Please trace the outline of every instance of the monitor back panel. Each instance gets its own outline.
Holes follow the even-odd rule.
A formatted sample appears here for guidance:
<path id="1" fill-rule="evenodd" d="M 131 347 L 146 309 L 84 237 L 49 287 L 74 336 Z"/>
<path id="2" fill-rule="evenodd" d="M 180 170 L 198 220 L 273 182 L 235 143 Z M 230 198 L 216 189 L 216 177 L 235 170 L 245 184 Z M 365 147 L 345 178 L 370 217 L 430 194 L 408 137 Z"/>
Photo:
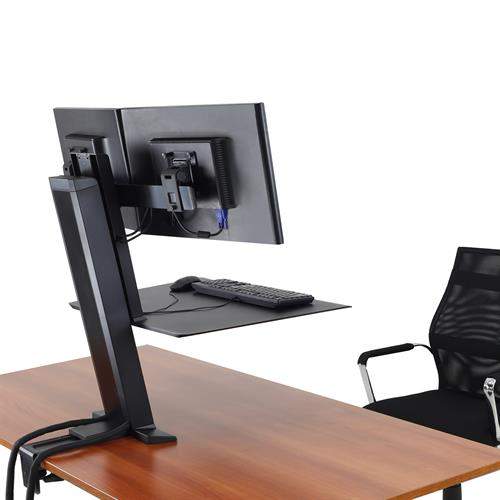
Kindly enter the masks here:
<path id="1" fill-rule="evenodd" d="M 150 149 L 150 140 L 155 139 L 225 137 L 229 139 L 227 159 L 237 207 L 229 211 L 229 229 L 213 239 L 262 243 L 283 243 L 283 237 L 263 104 L 237 104 L 232 105 L 177 106 L 173 107 L 128 108 L 120 110 L 121 122 L 130 172 L 130 182 L 136 184 L 160 184 L 159 175 L 153 164 Z M 151 234 L 190 237 L 179 229 L 166 210 L 154 210 L 153 222 L 147 232 Z M 191 229 L 213 231 L 217 228 L 213 209 L 200 209 L 184 216 L 184 223 Z"/>
<path id="2" fill-rule="evenodd" d="M 64 162 L 67 166 L 70 162 L 70 154 L 66 137 L 73 135 L 85 135 L 103 137 L 105 153 L 108 155 L 113 176 L 116 183 L 125 184 L 130 182 L 130 175 L 121 130 L 120 113 L 119 109 L 91 108 L 55 108 L 54 113 Z M 136 208 L 123 207 L 121 211 L 126 227 L 137 228 L 139 212 Z"/>

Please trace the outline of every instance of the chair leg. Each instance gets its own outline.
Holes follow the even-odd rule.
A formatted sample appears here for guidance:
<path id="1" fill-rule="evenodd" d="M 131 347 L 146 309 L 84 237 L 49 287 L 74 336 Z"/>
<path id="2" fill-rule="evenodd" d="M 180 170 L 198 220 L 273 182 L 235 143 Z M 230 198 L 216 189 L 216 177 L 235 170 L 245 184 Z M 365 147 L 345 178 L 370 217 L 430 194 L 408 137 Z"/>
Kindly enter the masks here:
<path id="1" fill-rule="evenodd" d="M 462 500 L 462 495 L 461 484 L 459 484 L 454 486 L 447 488 L 443 490 L 443 500 Z"/>

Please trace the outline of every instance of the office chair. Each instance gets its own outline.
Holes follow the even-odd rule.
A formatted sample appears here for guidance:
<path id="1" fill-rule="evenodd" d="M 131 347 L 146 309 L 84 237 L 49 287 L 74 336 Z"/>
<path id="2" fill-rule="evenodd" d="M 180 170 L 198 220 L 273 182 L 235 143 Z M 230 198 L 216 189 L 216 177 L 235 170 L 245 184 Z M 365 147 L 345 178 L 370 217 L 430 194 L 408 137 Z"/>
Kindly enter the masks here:
<path id="1" fill-rule="evenodd" d="M 496 380 L 500 378 L 500 250 L 490 250 L 474 248 L 458 248 L 454 266 L 445 292 L 432 321 L 429 334 L 430 347 L 422 344 L 408 343 L 365 352 L 357 359 L 369 402 L 367 409 L 485 444 L 498 447 L 500 443 L 500 429 L 497 412 L 496 399 L 500 394 L 495 389 Z M 376 401 L 366 366 L 369 358 L 412 350 L 416 346 L 425 348 L 434 356 L 439 376 L 439 389 L 416 394 Z M 458 500 L 462 498 L 460 485 L 443 490 L 443 500 Z"/>

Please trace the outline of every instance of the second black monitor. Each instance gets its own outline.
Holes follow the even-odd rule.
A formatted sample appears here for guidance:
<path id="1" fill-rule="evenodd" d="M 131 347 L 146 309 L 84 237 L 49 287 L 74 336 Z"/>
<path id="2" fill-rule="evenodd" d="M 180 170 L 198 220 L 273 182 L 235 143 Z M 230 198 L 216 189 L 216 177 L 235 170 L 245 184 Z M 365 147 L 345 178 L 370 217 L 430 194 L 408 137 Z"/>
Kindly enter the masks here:
<path id="1" fill-rule="evenodd" d="M 186 154 L 195 149 L 198 163 L 197 171 L 202 173 L 198 178 L 197 209 L 174 214 L 161 210 L 154 210 L 153 219 L 146 233 L 173 236 L 197 236 L 188 232 L 206 231 L 215 234 L 218 228 L 217 215 L 214 211 L 227 199 L 228 228 L 214 238 L 261 243 L 283 243 L 283 238 L 266 123 L 263 104 L 238 104 L 233 105 L 219 105 L 129 108 L 120 110 L 124 139 L 132 184 L 162 184 L 162 159 L 181 162 Z M 225 170 L 217 176 L 212 175 L 217 168 L 217 140 L 223 148 Z M 189 204 L 189 194 L 185 188 L 185 202 Z M 213 162 L 209 160 L 211 146 L 213 150 Z"/>

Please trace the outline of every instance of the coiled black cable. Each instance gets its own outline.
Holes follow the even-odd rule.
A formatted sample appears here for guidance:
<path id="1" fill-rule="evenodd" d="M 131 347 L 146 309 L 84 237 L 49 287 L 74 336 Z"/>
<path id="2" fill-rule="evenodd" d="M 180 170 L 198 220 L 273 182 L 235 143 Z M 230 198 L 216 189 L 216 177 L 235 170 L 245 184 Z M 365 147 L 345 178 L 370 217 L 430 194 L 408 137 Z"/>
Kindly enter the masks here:
<path id="1" fill-rule="evenodd" d="M 130 427 L 130 423 L 127 421 L 112 429 L 78 441 L 68 442 L 44 451 L 42 451 L 37 455 L 32 464 L 30 470 L 26 495 L 26 500 L 34 500 L 36 484 L 38 477 L 38 471 L 42 462 L 51 456 L 60 453 L 107 441 L 116 438 L 123 436 L 127 432 Z"/>
<path id="2" fill-rule="evenodd" d="M 49 433 L 82 425 L 86 425 L 96 423 L 105 420 L 106 416 L 101 417 L 73 420 L 72 420 L 51 425 L 50 426 L 33 431 L 19 438 L 13 445 L 10 453 L 7 470 L 6 487 L 6 500 L 14 500 L 14 491 L 15 469 L 18 454 L 21 447 L 26 443 L 31 440 Z"/>

